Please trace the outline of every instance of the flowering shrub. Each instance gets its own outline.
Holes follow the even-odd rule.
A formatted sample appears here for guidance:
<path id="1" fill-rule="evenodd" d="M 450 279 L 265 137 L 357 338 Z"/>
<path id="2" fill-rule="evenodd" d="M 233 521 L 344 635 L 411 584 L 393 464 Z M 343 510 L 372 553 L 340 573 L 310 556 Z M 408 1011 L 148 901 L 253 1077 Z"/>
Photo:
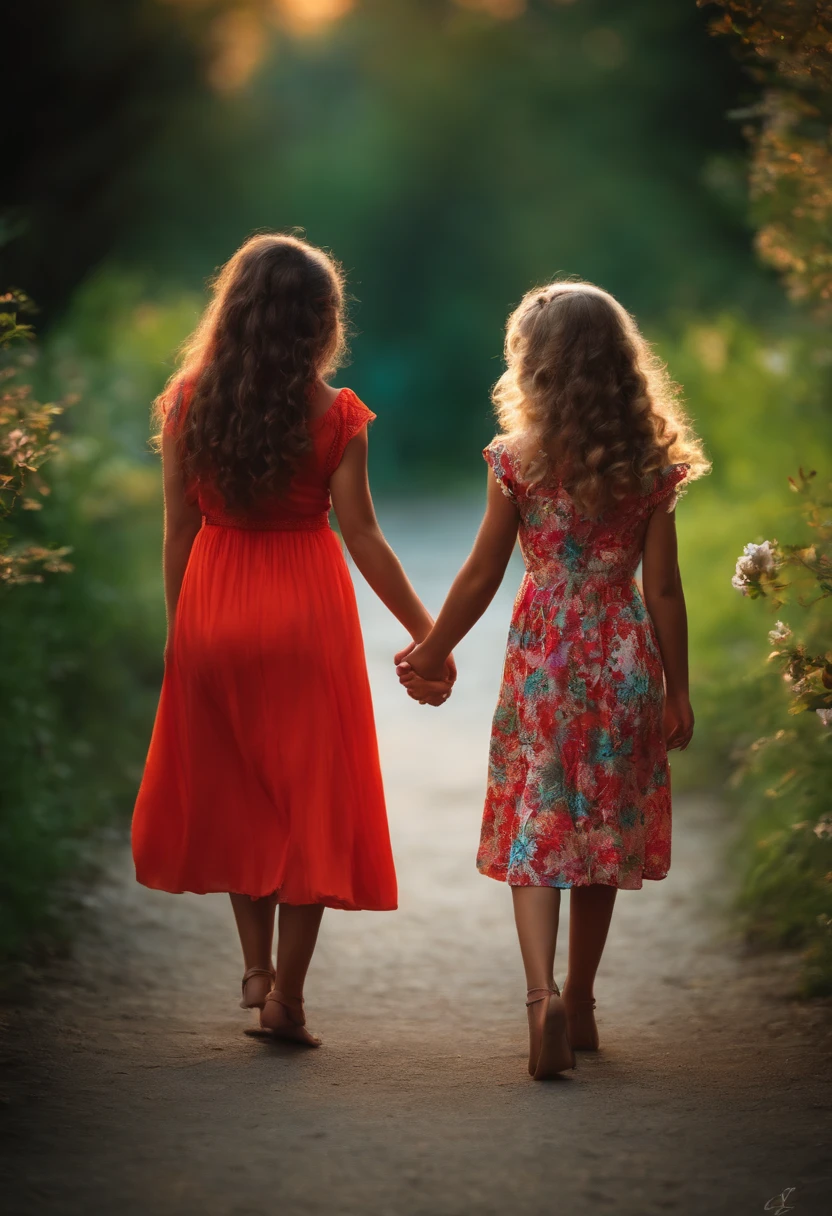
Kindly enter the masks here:
<path id="1" fill-rule="evenodd" d="M 770 667 L 721 688 L 714 716 L 734 757 L 733 795 L 743 814 L 738 844 L 742 873 L 739 899 L 748 938 L 762 945 L 799 947 L 804 951 L 803 994 L 832 994 L 832 823 L 828 814 L 832 772 L 832 714 L 832 623 L 828 609 L 832 586 L 832 504 L 815 489 L 813 472 L 790 484 L 802 499 L 805 521 L 815 532 L 814 540 L 787 546 L 773 540 L 747 545 L 737 561 L 732 585 L 748 598 L 767 598 L 775 610 L 788 605 L 788 621 L 778 620 L 769 633 Z M 820 320 L 832 314 L 832 144 L 832 4 L 774 0 L 697 0 L 699 7 L 722 9 L 711 23 L 713 33 L 730 38 L 758 88 L 758 102 L 742 111 L 750 151 L 749 188 L 759 256 L 779 272 L 792 299 L 807 303 Z M 797 376 L 790 385 L 789 398 L 796 418 L 806 418 Z M 815 447 L 826 435 L 827 406 L 808 439 Z M 783 724 L 786 705 L 793 716 L 789 729 Z"/>
<path id="2" fill-rule="evenodd" d="M 767 577 L 773 577 L 779 568 L 781 557 L 777 550 L 777 542 L 766 540 L 760 544 L 748 543 L 744 548 L 743 553 L 737 560 L 735 574 L 732 579 L 732 585 L 746 595 L 754 597 L 765 593 L 762 587 L 762 580 Z"/>
<path id="3" fill-rule="evenodd" d="M 0 584 L 11 585 L 42 581 L 44 573 L 63 573 L 72 569 L 65 559 L 70 550 L 66 547 L 52 547 L 16 542 L 13 534 L 1 527 L 18 504 L 25 511 L 40 511 L 42 506 L 40 499 L 49 494 L 49 487 L 39 474 L 40 467 L 57 451 L 58 432 L 53 429 L 53 419 L 62 412 L 62 407 L 54 404 L 42 404 L 34 400 L 31 386 L 20 377 L 30 359 L 8 353 L 32 338 L 31 327 L 17 322 L 17 312 L 26 308 L 28 301 L 21 292 L 8 292 L 0 297 L 0 351 L 6 356 L 0 370 Z"/>
<path id="4" fill-rule="evenodd" d="M 759 544 L 747 544 L 737 562 L 732 585 L 750 598 L 765 597 L 778 609 L 790 601 L 808 613 L 805 640 L 798 640 L 790 626 L 779 620 L 768 635 L 773 648 L 769 658 L 778 663 L 791 694 L 790 712 L 814 711 L 824 726 L 832 725 L 832 631 L 829 620 L 820 612 L 820 606 L 832 596 L 832 493 L 822 497 L 815 488 L 816 473 L 799 471 L 799 480 L 789 479 L 792 489 L 802 497 L 804 519 L 815 534 L 814 542 L 806 544 L 783 545 L 767 540 Z"/>
<path id="5" fill-rule="evenodd" d="M 829 791 L 832 786 L 832 731 L 825 729 L 832 725 L 832 526 L 832 493 L 818 490 L 814 471 L 796 478 L 789 483 L 801 500 L 803 521 L 814 534 L 812 541 L 788 545 L 772 540 L 746 546 L 737 563 L 732 585 L 750 598 L 767 598 L 774 609 L 788 608 L 789 622 L 779 618 L 767 636 L 773 648 L 768 660 L 781 674 L 774 688 L 769 675 L 763 675 L 751 686 L 750 716 L 761 735 L 735 753 L 736 764 L 732 784 L 747 808 L 757 841 L 744 876 L 740 900 L 749 939 L 763 945 L 800 947 L 804 952 L 803 994 L 832 994 L 832 817 L 829 812 Z M 784 726 L 783 709 L 798 717 L 794 728 Z M 789 692 L 785 706 L 782 697 L 783 685 Z"/>
<path id="6" fill-rule="evenodd" d="M 107 322 L 116 315 L 111 292 L 92 314 L 69 316 L 39 344 L 36 359 L 28 328 L 16 322 L 20 298 L 0 300 L 5 345 L 0 354 L 3 425 L 0 429 L 0 470 L 4 478 L 0 552 L 6 577 L 0 584 L 0 956 L 0 983 L 6 961 L 64 940 L 74 897 L 63 881 L 76 869 L 90 866 L 89 834 L 120 820 L 133 803 L 158 695 L 164 625 L 158 581 L 160 491 L 157 461 L 147 452 L 147 404 L 159 389 L 161 357 L 181 338 L 181 329 L 158 336 L 139 324 L 135 311 L 119 323 L 117 341 L 107 332 Z M 70 400 L 72 425 L 55 438 L 56 413 L 38 403 Z M 64 566 L 71 546 L 73 574 L 65 576 L 48 572 Z"/>

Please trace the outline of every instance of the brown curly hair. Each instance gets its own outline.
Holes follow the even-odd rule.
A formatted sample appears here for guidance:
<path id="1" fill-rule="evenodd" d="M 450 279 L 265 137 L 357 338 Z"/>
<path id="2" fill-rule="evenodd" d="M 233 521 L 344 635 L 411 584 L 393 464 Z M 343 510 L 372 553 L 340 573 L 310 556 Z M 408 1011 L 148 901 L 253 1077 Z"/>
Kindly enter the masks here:
<path id="1" fill-rule="evenodd" d="M 213 282 L 213 296 L 196 330 L 183 347 L 182 365 L 156 403 L 157 417 L 164 418 L 171 401 L 188 394 L 187 407 L 177 433 L 177 451 L 188 483 L 208 483 L 218 490 L 229 510 L 241 512 L 255 508 L 262 500 L 283 492 L 311 447 L 308 425 L 308 396 L 316 380 L 335 372 L 345 348 L 344 287 L 341 269 L 327 253 L 291 235 L 265 234 L 251 237 L 221 269 Z"/>
<path id="2" fill-rule="evenodd" d="M 494 387 L 493 400 L 504 437 L 513 441 L 524 477 L 533 484 L 557 475 L 583 515 L 595 519 L 628 494 L 652 488 L 657 472 L 671 464 L 688 463 L 688 480 L 704 475 L 710 467 L 680 405 L 678 389 L 628 313 L 610 294 L 587 282 L 558 281 L 528 292 L 508 321 L 505 345 L 506 371 Z"/>

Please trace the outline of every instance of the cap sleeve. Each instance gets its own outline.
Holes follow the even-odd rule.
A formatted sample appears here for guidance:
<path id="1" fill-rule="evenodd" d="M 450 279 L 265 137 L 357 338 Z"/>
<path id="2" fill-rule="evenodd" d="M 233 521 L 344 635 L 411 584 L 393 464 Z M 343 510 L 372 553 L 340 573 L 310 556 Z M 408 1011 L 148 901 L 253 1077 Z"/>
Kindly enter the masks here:
<path id="1" fill-rule="evenodd" d="M 192 386 L 186 382 L 183 378 L 179 378 L 169 385 L 159 400 L 159 406 L 162 417 L 162 431 L 165 436 L 176 436 L 180 430 L 191 394 Z"/>
<path id="2" fill-rule="evenodd" d="M 648 497 L 647 504 L 651 511 L 661 505 L 669 513 L 675 509 L 680 495 L 679 488 L 686 478 L 691 467 L 687 464 L 677 464 L 666 467 L 658 473 L 656 485 Z"/>
<path id="3" fill-rule="evenodd" d="M 329 454 L 328 468 L 330 475 L 340 463 L 347 445 L 363 428 L 376 419 L 376 415 L 362 402 L 351 389 L 343 389 L 340 397 L 338 418 Z"/>
<path id="4" fill-rule="evenodd" d="M 483 457 L 492 470 L 503 493 L 516 504 L 518 495 L 518 483 L 508 450 L 503 442 L 499 440 L 495 440 L 483 450 Z"/>

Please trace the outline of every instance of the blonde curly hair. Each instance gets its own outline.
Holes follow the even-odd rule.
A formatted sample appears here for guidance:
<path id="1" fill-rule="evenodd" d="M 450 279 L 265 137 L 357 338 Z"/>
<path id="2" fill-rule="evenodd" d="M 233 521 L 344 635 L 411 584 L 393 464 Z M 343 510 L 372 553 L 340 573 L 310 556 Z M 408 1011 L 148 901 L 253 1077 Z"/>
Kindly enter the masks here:
<path id="1" fill-rule="evenodd" d="M 557 281 L 527 293 L 509 319 L 505 339 L 506 369 L 491 394 L 504 440 L 511 441 L 523 478 L 532 485 L 557 476 L 584 516 L 595 519 L 628 494 L 651 489 L 657 473 L 671 464 L 688 464 L 688 481 L 704 475 L 711 468 L 679 402 L 680 391 L 625 309 L 608 293 L 585 281 Z"/>

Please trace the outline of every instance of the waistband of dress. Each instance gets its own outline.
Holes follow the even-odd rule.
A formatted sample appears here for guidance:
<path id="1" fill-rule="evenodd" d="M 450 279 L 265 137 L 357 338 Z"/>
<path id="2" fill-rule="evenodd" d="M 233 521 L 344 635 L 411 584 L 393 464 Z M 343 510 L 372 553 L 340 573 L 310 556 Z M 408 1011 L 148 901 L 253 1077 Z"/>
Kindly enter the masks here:
<path id="1" fill-rule="evenodd" d="M 526 571 L 526 580 L 535 593 L 546 593 L 561 600 L 583 600 L 591 599 L 608 601 L 629 600 L 640 595 L 638 585 L 633 577 L 610 581 L 602 576 L 570 579 L 553 582 L 537 583 L 531 572 Z"/>
<path id="2" fill-rule="evenodd" d="M 320 516 L 300 517 L 293 519 L 286 519 L 270 521 L 246 520 L 231 520 L 207 515 L 203 516 L 203 526 L 249 532 L 312 532 L 321 531 L 330 527 L 329 520 L 329 512 Z"/>

